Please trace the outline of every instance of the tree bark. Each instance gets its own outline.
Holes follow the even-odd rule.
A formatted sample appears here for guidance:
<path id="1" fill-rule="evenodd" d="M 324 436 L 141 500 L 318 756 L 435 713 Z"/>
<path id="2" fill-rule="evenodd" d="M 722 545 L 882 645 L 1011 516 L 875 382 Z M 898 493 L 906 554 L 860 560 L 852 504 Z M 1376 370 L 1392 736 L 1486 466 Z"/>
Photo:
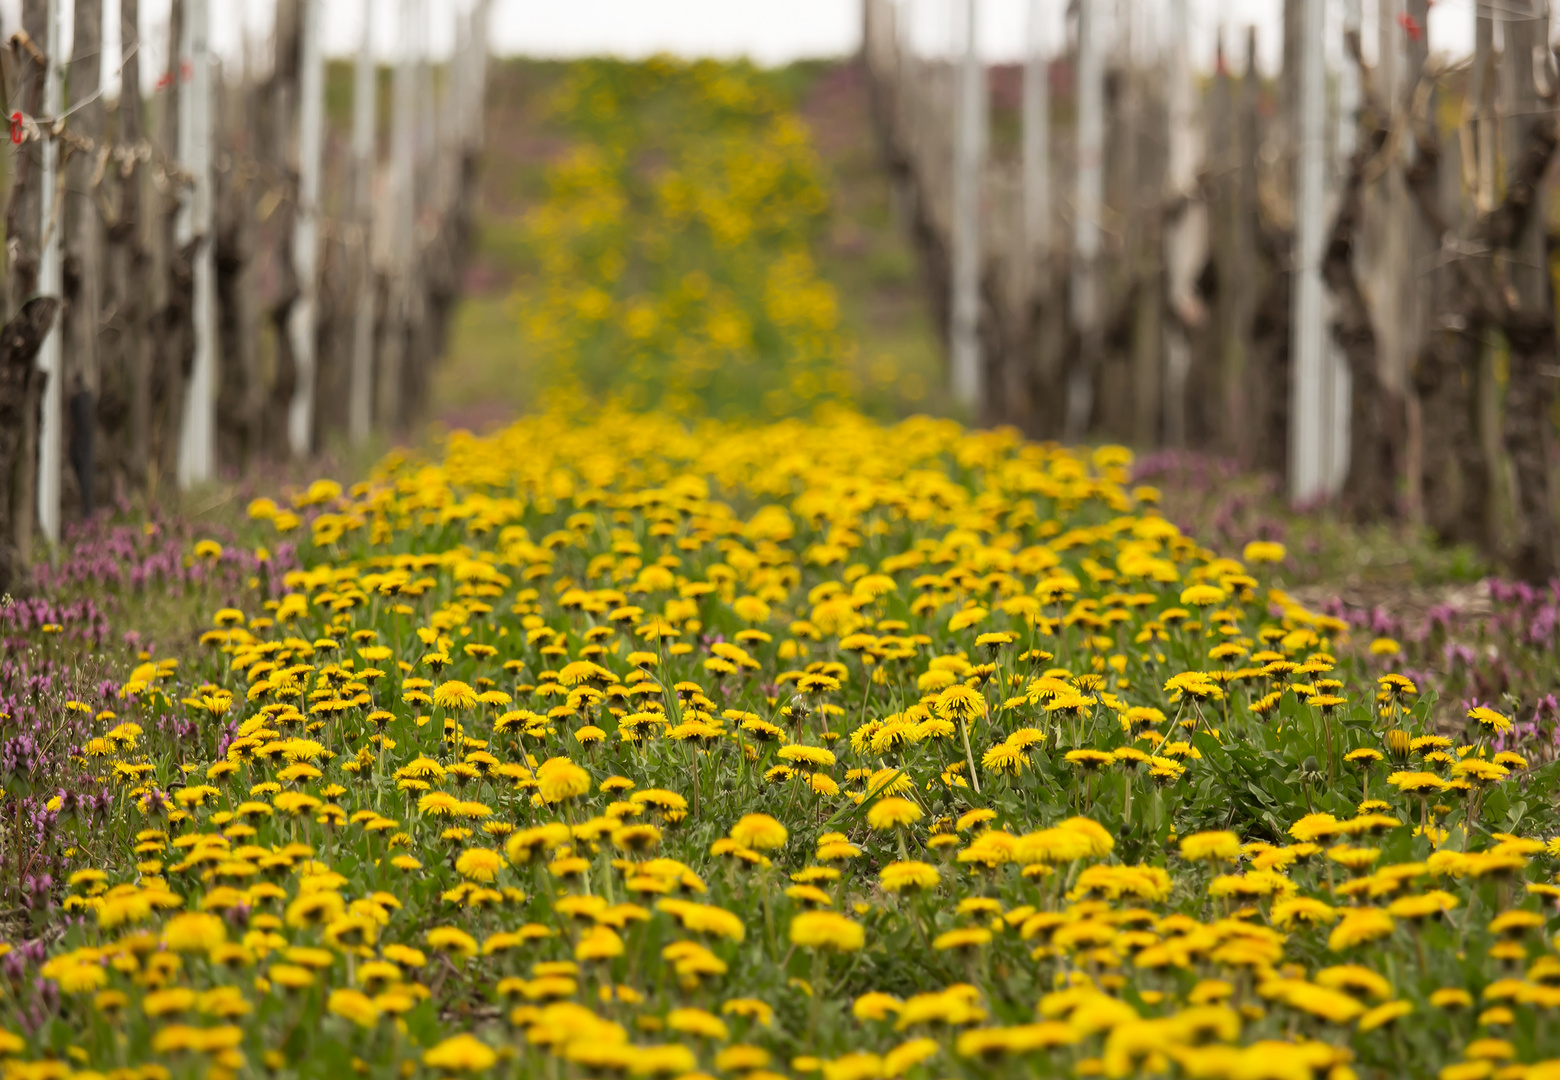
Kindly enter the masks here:
<path id="1" fill-rule="evenodd" d="M 1323 262 L 1323 276 L 1334 300 L 1334 315 L 1331 332 L 1349 367 L 1352 383 L 1349 453 L 1349 466 L 1344 486 L 1344 500 L 1362 516 L 1377 517 L 1392 514 L 1396 498 L 1395 481 L 1401 466 L 1397 451 L 1403 435 L 1402 399 L 1381 377 L 1372 311 L 1354 270 L 1354 249 L 1364 212 L 1363 197 L 1366 170 L 1387 144 L 1391 129 L 1377 107 L 1362 109 L 1360 129 L 1337 213 L 1332 225 Z"/>
<path id="2" fill-rule="evenodd" d="M 251 141 L 251 89 L 246 71 L 238 86 L 226 88 L 222 96 L 222 129 L 217 144 L 221 149 L 215 174 L 214 266 L 218 316 L 218 350 L 222 365 L 217 405 L 219 460 L 245 471 L 258 456 L 253 405 L 257 372 L 254 321 L 249 311 L 253 304 L 252 266 L 255 254 L 254 233 L 255 202 L 249 170 L 239 164 L 255 150 Z"/>
<path id="3" fill-rule="evenodd" d="M 18 417 L 3 427 L 17 435 L 18 444 L 0 459 L 0 482 L 7 486 L 6 498 L 0 501 L 0 544 L 9 550 L 11 565 L 23 566 L 30 560 L 35 519 L 36 463 L 41 380 L 31 371 L 37 350 L 35 346 L 26 363 L 28 369 L 0 397 L 0 402 L 21 403 Z M 41 141 L 27 141 L 13 156 L 12 188 L 6 218 L 8 315 L 13 318 L 37 295 L 39 271 L 41 222 Z M 23 112 L 36 116 L 42 106 L 46 68 L 44 49 L 48 47 L 46 0 L 23 0 L 23 30 L 13 38 L 13 55 L 19 71 L 18 94 Z M 46 308 L 51 320 L 56 309 L 56 305 Z"/>
<path id="4" fill-rule="evenodd" d="M 377 95 L 377 71 L 370 43 L 370 0 L 362 0 L 363 30 L 354 70 L 352 150 L 353 154 L 350 250 L 353 289 L 348 418 L 349 435 L 354 446 L 367 442 L 372 426 L 375 308 L 377 277 L 373 254 L 373 184 L 375 168 L 375 131 Z M 480 114 L 481 100 L 474 103 Z"/>
<path id="5" fill-rule="evenodd" d="M 102 269 L 102 225 L 95 196 L 107 158 L 107 148 L 99 149 L 103 140 L 103 107 L 99 96 L 102 35 L 102 0 L 75 0 L 73 53 L 69 71 L 70 128 L 90 149 L 78 146 L 66 165 L 66 193 L 63 216 L 65 249 L 64 276 L 65 310 L 63 324 L 64 389 L 69 403 L 67 432 L 70 461 L 76 478 L 82 516 L 89 517 L 99 496 L 95 451 L 96 403 L 102 386 L 99 362 L 99 327 Z"/>
<path id="6" fill-rule="evenodd" d="M 1461 297 L 1456 266 L 1442 262 L 1431 272 L 1430 317 L 1414 369 L 1413 388 L 1419 403 L 1421 428 L 1424 433 L 1419 479 L 1425 523 L 1443 540 L 1488 546 L 1488 493 L 1494 480 L 1476 422 L 1480 394 L 1479 371 L 1485 329 L 1458 310 Z M 1420 216 L 1431 235 L 1432 249 L 1444 243 L 1447 232 L 1461 231 L 1463 193 L 1456 156 L 1444 154 L 1433 102 L 1426 96 L 1413 116 L 1418 155 L 1406 178 L 1421 208 Z"/>
<path id="7" fill-rule="evenodd" d="M 269 89 L 271 130 L 267 152 L 275 179 L 284 189 L 267 225 L 272 238 L 272 266 L 275 282 L 266 313 L 272 325 L 275 345 L 274 376 L 265 410 L 264 443 L 268 454 L 282 460 L 288 455 L 288 418 L 299 375 L 288 327 L 292 310 L 300 295 L 293 250 L 296 213 L 297 169 L 293 139 L 295 125 L 293 121 L 299 100 L 300 0 L 279 0 L 276 10 L 275 64 Z"/>
<path id="8" fill-rule="evenodd" d="M 52 297 L 33 297 L 0 331 L 0 512 L 17 505 L 22 467 L 31 465 L 21 457 L 30 432 L 35 439 L 39 383 L 43 380 L 36 363 L 39 348 L 59 309 L 60 301 Z M 13 533 L 0 531 L 0 594 L 11 592 L 25 567 L 27 558 L 15 543 Z M 30 516 L 32 509 L 30 501 L 21 507 Z"/>
<path id="9" fill-rule="evenodd" d="M 113 470 L 112 489 L 141 487 L 146 481 L 150 396 L 151 344 L 146 325 L 145 283 L 149 260 L 143 238 L 140 150 L 144 135 L 141 112 L 139 37 L 139 0 L 120 0 L 122 64 L 122 82 L 117 113 L 117 143 L 113 163 L 118 199 L 116 211 L 106 233 L 108 283 L 106 305 L 112 313 L 109 322 L 111 332 L 103 348 L 102 378 L 98 410 L 105 459 Z"/>
<path id="10" fill-rule="evenodd" d="M 154 493 L 160 478 L 174 474 L 183 409 L 184 386 L 191 361 L 189 323 L 191 280 L 189 253 L 180 251 L 174 237 L 181 178 L 164 186 L 156 226 L 157 236 L 152 275 L 156 316 L 151 322 L 152 353 L 154 364 L 151 380 L 150 490 Z M 184 18 L 184 0 L 173 0 L 170 12 L 168 65 L 165 72 L 159 140 L 166 155 L 171 144 L 176 146 L 179 118 L 180 49 Z"/>
<path id="11" fill-rule="evenodd" d="M 1542 212 L 1532 212 L 1518 227 L 1512 222 L 1504 263 L 1512 309 L 1504 327 L 1510 350 L 1510 372 L 1506 400 L 1506 442 L 1516 480 L 1513 570 L 1527 581 L 1545 582 L 1556 573 L 1556 531 L 1549 462 L 1551 436 L 1549 415 L 1553 381 L 1546 371 L 1556 363 L 1552 286 L 1547 265 L 1546 223 Z M 1504 66 L 1507 79 L 1507 169 L 1534 150 L 1534 128 L 1544 132 L 1537 141 L 1547 143 L 1546 159 L 1553 154 L 1555 137 L 1552 104 L 1541 98 L 1535 81 L 1534 54 L 1541 46 L 1547 51 L 1548 18 L 1541 16 L 1507 22 Z M 1533 175 L 1539 191 L 1533 205 L 1543 207 L 1543 170 Z"/>
<path id="12" fill-rule="evenodd" d="M 1099 266 L 1103 209 L 1104 98 L 1105 82 L 1096 8 L 1103 0 L 1079 0 L 1077 7 L 1078 53 L 1076 68 L 1076 160 L 1070 305 L 1079 340 L 1075 358 L 1067 375 L 1064 437 L 1073 442 L 1081 441 L 1087 432 L 1094 412 L 1096 379 L 1103 349 Z"/>
<path id="13" fill-rule="evenodd" d="M 29 140 L 13 153 L 12 185 L 6 220 L 8 313 L 14 315 L 37 290 L 41 210 L 39 176 L 41 165 L 41 142 Z M 41 108 L 46 70 L 44 54 L 36 43 L 46 39 L 46 0 L 25 0 L 23 8 L 23 30 L 12 39 L 13 59 L 19 72 L 17 92 L 21 110 L 34 117 Z"/>

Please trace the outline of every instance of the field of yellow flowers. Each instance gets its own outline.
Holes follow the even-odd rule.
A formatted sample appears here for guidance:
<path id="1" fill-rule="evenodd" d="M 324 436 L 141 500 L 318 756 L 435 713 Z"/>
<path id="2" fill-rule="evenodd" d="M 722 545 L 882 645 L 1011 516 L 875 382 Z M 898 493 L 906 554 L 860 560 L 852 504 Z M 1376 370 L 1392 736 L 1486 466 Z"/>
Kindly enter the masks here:
<path id="1" fill-rule="evenodd" d="M 1264 580 L 1277 544 L 1221 558 L 1156 514 L 1157 491 L 1130 485 L 1127 450 L 1072 451 L 922 418 L 884 427 L 841 409 L 773 425 L 701 423 L 612 410 L 530 417 L 486 439 L 457 433 L 428 457 L 398 451 L 350 490 L 330 481 L 248 506 L 272 551 L 235 553 L 208 539 L 187 551 L 189 567 L 241 565 L 234 605 L 211 609 L 199 659 L 146 661 L 52 719 L 38 679 L 17 699 L 70 746 L 47 770 L 10 742 L 1 757 L 7 890 L 21 880 L 20 850 L 59 860 L 51 881 L 28 872 L 26 914 L 0 952 L 0 1055 L 6 1080 L 280 1077 L 731 1077 L 735 1080 L 1157 1075 L 1245 1080 L 1407 1076 L 1556 1078 L 1559 1066 L 1555 771 L 1494 747 L 1511 722 L 1488 708 L 1432 723 L 1432 698 L 1391 668 L 1395 643 L 1348 641 L 1346 623 L 1306 611 Z M 27 623 L 10 608 L 8 633 L 63 649 L 60 623 Z"/>
<path id="2" fill-rule="evenodd" d="M 638 64 L 594 59 L 571 64 L 549 96 L 550 122 L 570 136 L 571 149 L 546 168 L 544 193 L 524 216 L 521 232 L 526 268 L 511 299 L 527 361 L 541 372 L 541 391 L 555 400 L 574 400 L 582 391 L 638 409 L 655 408 L 684 417 L 761 415 L 773 419 L 851 396 L 846 363 L 856 346 L 842 329 L 837 295 L 818 269 L 813 242 L 824 225 L 830 201 L 811 134 L 775 81 L 745 64 L 692 63 L 662 57 Z"/>

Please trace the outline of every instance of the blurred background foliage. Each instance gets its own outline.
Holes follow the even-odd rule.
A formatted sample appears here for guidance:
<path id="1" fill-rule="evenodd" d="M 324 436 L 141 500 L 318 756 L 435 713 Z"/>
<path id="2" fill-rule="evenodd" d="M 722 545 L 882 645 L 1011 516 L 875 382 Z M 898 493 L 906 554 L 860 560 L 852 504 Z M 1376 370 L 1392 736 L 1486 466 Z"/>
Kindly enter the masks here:
<path id="1" fill-rule="evenodd" d="M 544 366 L 550 395 L 606 394 L 635 409 L 655 405 L 684 416 L 738 412 L 781 416 L 823 399 L 851 395 L 840 364 L 849 345 L 841 330 L 835 289 L 818 275 L 811 249 L 829 204 L 807 128 L 754 70 L 741 66 L 656 60 L 640 65 L 599 61 L 578 63 L 551 96 L 551 113 L 582 140 L 546 170 L 547 196 L 524 216 L 523 236 L 531 272 L 517 284 L 516 305 L 523 341 Z"/>
<path id="2" fill-rule="evenodd" d="M 477 259 L 457 319 L 448 364 L 435 384 L 434 414 L 450 426 L 488 428 L 532 407 L 612 400 L 635 408 L 660 407 L 690 416 L 792 416 L 841 399 L 880 417 L 945 410 L 931 388 L 939 384 L 940 354 L 911 251 L 896 222 L 888 181 L 878 166 L 860 70 L 846 63 L 814 62 L 763 70 L 748 64 L 656 58 L 648 61 L 502 62 L 494 73 Z"/>

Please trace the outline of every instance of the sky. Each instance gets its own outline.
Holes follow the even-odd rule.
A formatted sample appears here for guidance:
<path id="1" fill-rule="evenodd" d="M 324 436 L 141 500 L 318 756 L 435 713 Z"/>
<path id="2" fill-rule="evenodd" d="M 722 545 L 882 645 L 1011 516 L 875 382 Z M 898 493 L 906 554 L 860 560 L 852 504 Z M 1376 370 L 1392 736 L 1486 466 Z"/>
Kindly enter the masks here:
<path id="1" fill-rule="evenodd" d="M 607 54 L 633 58 L 660 52 L 726 58 L 742 56 L 770 66 L 801 58 L 845 56 L 859 47 L 861 24 L 861 0 L 493 0 L 492 39 L 495 53 L 558 57 Z M 1257 25 L 1262 66 L 1274 70 L 1281 46 L 1279 15 L 1282 0 L 1188 0 L 1190 38 L 1194 64 L 1205 69 L 1212 66 L 1215 37 L 1222 25 L 1231 53 L 1243 52 L 1244 26 Z M 400 44 L 397 23 L 403 0 L 322 0 L 326 52 L 345 56 L 358 48 L 367 11 L 372 47 L 381 58 L 394 57 Z M 236 65 L 246 39 L 258 49 L 269 31 L 274 0 L 210 0 L 212 47 Z M 977 0 L 978 45 L 983 56 L 992 61 L 1013 61 L 1023 54 L 1032 0 Z M 913 43 L 923 51 L 945 51 L 955 39 L 954 12 L 961 0 L 898 0 L 907 17 Z M 1431 8 L 1430 39 L 1436 50 L 1461 55 L 1471 48 L 1475 0 L 1435 0 Z M 168 0 L 140 0 L 146 78 L 165 64 Z M 437 56 L 446 55 L 453 44 L 455 11 L 468 8 L 474 0 L 425 0 L 429 23 L 418 37 Z M 1168 0 L 1134 0 L 1133 32 L 1139 48 L 1154 48 L 1164 33 Z M 1063 47 L 1066 0 L 1039 0 L 1041 39 L 1051 50 Z M 105 0 L 105 76 L 112 90 L 117 87 L 118 24 L 116 0 Z M 1329 43 L 1335 64 L 1341 57 L 1342 0 L 1329 0 Z M 18 23 L 20 0 L 0 0 L 0 18 L 7 36 Z M 1361 0 L 1367 27 L 1374 24 L 1378 0 Z M 1107 33 L 1120 0 L 1103 0 Z M 65 32 L 68 42 L 71 0 L 63 0 Z M 1365 34 L 1367 58 L 1374 54 L 1374 34 Z"/>

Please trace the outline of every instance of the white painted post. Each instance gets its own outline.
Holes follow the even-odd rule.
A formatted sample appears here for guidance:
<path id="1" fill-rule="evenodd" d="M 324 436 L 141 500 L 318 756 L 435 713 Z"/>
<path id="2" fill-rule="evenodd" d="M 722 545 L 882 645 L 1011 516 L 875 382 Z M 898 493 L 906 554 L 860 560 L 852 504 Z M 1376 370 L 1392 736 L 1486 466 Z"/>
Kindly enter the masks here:
<path id="1" fill-rule="evenodd" d="M 1340 167 L 1347 171 L 1349 158 L 1356 146 L 1361 98 L 1360 72 L 1355 58 L 1346 52 L 1338 80 L 1338 120 L 1337 143 Z M 1357 40 L 1361 40 L 1363 21 L 1362 0 L 1343 0 L 1343 28 L 1346 42 L 1351 35 Z"/>
<path id="2" fill-rule="evenodd" d="M 419 0 L 401 0 L 399 57 L 392 88 L 390 187 L 392 210 L 392 248 L 393 270 L 400 295 L 395 318 L 405 321 L 407 277 L 415 244 L 416 180 L 419 105 L 417 95 L 421 37 L 426 30 L 426 16 Z M 404 336 L 403 325 L 397 335 Z"/>
<path id="3" fill-rule="evenodd" d="M 57 313 L 40 349 L 37 364 L 45 377 L 38 450 L 37 513 L 42 534 L 51 545 L 59 542 L 61 530 L 61 476 L 63 457 L 63 368 L 61 319 Z M 59 177 L 59 144 L 47 128 L 43 133 L 40 180 L 41 236 L 39 295 L 63 298 L 62 222 L 56 197 Z M 48 39 L 43 45 L 46 61 L 43 113 L 51 122 L 62 111 L 63 89 L 60 7 L 64 0 L 47 0 Z"/>
<path id="4" fill-rule="evenodd" d="M 1045 54 L 1043 18 L 1047 0 L 1029 0 L 1027 42 L 1023 74 L 1022 124 L 1023 252 L 1020 266 L 1026 285 L 1031 282 L 1042 291 L 1048 286 L 1047 270 L 1051 245 L 1050 136 L 1049 64 Z M 1028 287 L 1022 291 L 1023 302 L 1028 304 L 1032 291 Z"/>
<path id="5" fill-rule="evenodd" d="M 186 393 L 177 465 L 177 482 L 184 489 L 211 478 L 214 472 L 216 389 L 214 255 L 212 236 L 213 209 L 211 163 L 212 93 L 209 45 L 209 0 L 186 0 L 181 49 L 181 107 L 179 111 L 179 158 L 182 168 L 193 177 L 192 187 L 183 194 L 175 225 L 176 240 L 180 247 L 197 240 L 193 262 L 192 316 L 194 363 Z"/>
<path id="6" fill-rule="evenodd" d="M 320 38 L 322 0 L 301 0 L 300 59 L 299 180 L 297 210 L 294 223 L 293 251 L 300 296 L 289 311 L 288 331 L 297 374 L 288 420 L 289 447 L 294 457 L 306 457 L 312 449 L 316 356 L 316 331 L 318 280 L 318 210 L 321 166 L 323 115 L 323 59 Z"/>
<path id="7" fill-rule="evenodd" d="M 1073 365 L 1067 392 L 1066 436 L 1070 442 L 1084 439 L 1093 405 L 1093 367 L 1098 358 L 1097 263 L 1100 250 L 1100 229 L 1103 200 L 1103 147 L 1104 75 L 1095 7 L 1099 0 L 1077 0 L 1077 54 L 1076 123 L 1077 155 L 1075 181 L 1071 308 L 1084 353 Z"/>
<path id="8" fill-rule="evenodd" d="M 389 192 L 388 301 L 384 347 L 381 351 L 378 390 L 380 421 L 391 432 L 402 422 L 401 383 L 404 363 L 409 302 L 407 281 L 414 244 L 415 209 L 416 95 L 418 36 L 427 19 L 419 20 L 419 0 L 400 0 L 398 28 L 400 39 L 392 89 Z"/>
<path id="9" fill-rule="evenodd" d="M 454 15 L 454 45 L 444 92 L 437 107 L 431 170 L 433 179 L 429 201 L 441 216 L 450 212 L 461 198 L 464 154 L 470 126 L 471 73 L 469 60 L 471 23 L 470 14 L 457 10 Z"/>
<path id="10" fill-rule="evenodd" d="M 1326 329 L 1323 308 L 1323 285 L 1320 272 L 1325 230 L 1322 212 L 1325 124 L 1325 75 L 1324 58 L 1325 0 L 1303 0 L 1298 112 L 1298 156 L 1295 172 L 1295 250 L 1293 275 L 1292 380 L 1290 430 L 1290 495 L 1297 500 L 1313 499 L 1326 493 L 1328 477 L 1324 474 L 1325 413 L 1332 403 L 1325 400 Z"/>
<path id="11" fill-rule="evenodd" d="M 1476 17 L 1474 58 L 1471 79 L 1470 95 L 1475 111 L 1476 180 L 1475 210 L 1482 215 L 1493 209 L 1496 187 L 1496 139 L 1494 53 L 1493 42 L 1494 18 L 1489 9 L 1480 9 Z"/>
<path id="12" fill-rule="evenodd" d="M 1323 484 L 1329 495 L 1340 491 L 1346 481 L 1349 463 L 1349 449 L 1352 395 L 1352 376 L 1341 348 L 1328 332 L 1326 346 L 1326 359 L 1323 400 L 1327 412 L 1322 455 Z M 1338 84 L 1337 155 L 1340 169 L 1346 171 L 1357 145 L 1359 116 L 1362 98 L 1361 72 L 1354 56 L 1345 54 Z M 1344 0 L 1343 27 L 1346 41 L 1351 35 L 1358 41 L 1363 33 L 1363 13 L 1361 0 Z"/>
<path id="13" fill-rule="evenodd" d="M 437 104 L 433 80 L 433 62 L 428 43 L 434 9 L 427 0 L 419 0 L 415 16 L 417 57 L 414 72 L 415 120 L 413 187 L 414 223 L 418 223 L 421 211 L 437 205 L 434 199 L 435 192 L 438 132 L 439 127 Z M 418 230 L 414 227 L 412 235 L 416 239 Z"/>
<path id="14" fill-rule="evenodd" d="M 1189 0 L 1170 0 L 1167 87 L 1168 150 L 1166 174 L 1167 197 L 1181 205 L 1165 234 L 1168 294 L 1173 316 L 1166 320 L 1164 335 L 1165 347 L 1163 437 L 1166 445 L 1184 446 L 1187 438 L 1187 385 L 1191 364 L 1191 349 L 1186 326 L 1200 315 L 1201 305 L 1194 291 L 1206 230 L 1205 208 L 1196 198 L 1196 176 L 1199 153 L 1194 83 L 1189 60 Z"/>
<path id="15" fill-rule="evenodd" d="M 952 396 L 974 423 L 979 421 L 984 401 L 984 375 L 978 335 L 980 254 L 980 178 L 987 110 L 983 70 L 976 51 L 977 0 L 961 0 L 965 6 L 963 54 L 960 66 L 955 121 L 951 271 L 950 348 Z"/>
<path id="16" fill-rule="evenodd" d="M 470 19 L 470 39 L 471 59 L 469 76 L 469 99 L 466 103 L 468 127 L 466 141 L 467 148 L 474 153 L 482 148 L 484 136 L 484 111 L 489 61 L 489 29 L 491 0 L 476 0 Z"/>
<path id="17" fill-rule="evenodd" d="M 459 175 L 459 162 L 466 147 L 471 127 L 470 103 L 472 98 L 471 46 L 473 13 L 457 10 L 455 14 L 455 44 L 449 64 L 447 83 L 442 106 L 443 115 L 440 125 L 440 155 L 446 159 L 441 165 L 441 170 L 450 172 L 452 179 Z"/>
<path id="18" fill-rule="evenodd" d="M 1356 257 L 1365 268 L 1370 279 L 1366 287 L 1371 300 L 1375 331 L 1377 375 L 1384 389 L 1394 394 L 1403 386 L 1404 358 L 1410 336 L 1407 281 L 1412 275 L 1409 243 L 1410 215 L 1418 215 L 1404 183 L 1404 142 L 1389 142 L 1382 161 L 1386 167 L 1365 197 L 1375 196 L 1375 206 L 1368 203 L 1367 232 Z M 1375 98 L 1389 115 L 1387 120 L 1394 128 L 1403 120 L 1402 107 L 1406 99 L 1407 80 L 1418 78 L 1418 72 L 1408 72 L 1407 33 L 1401 19 L 1406 13 L 1406 0 L 1377 0 L 1377 58 L 1371 77 Z"/>
<path id="19" fill-rule="evenodd" d="M 363 29 L 355 68 L 352 146 L 354 165 L 354 206 L 360 248 L 349 396 L 349 436 L 356 446 L 368 440 L 372 424 L 373 338 L 376 295 L 372 254 L 372 185 L 374 165 L 375 119 L 377 80 L 371 45 L 372 0 L 362 0 Z"/>

